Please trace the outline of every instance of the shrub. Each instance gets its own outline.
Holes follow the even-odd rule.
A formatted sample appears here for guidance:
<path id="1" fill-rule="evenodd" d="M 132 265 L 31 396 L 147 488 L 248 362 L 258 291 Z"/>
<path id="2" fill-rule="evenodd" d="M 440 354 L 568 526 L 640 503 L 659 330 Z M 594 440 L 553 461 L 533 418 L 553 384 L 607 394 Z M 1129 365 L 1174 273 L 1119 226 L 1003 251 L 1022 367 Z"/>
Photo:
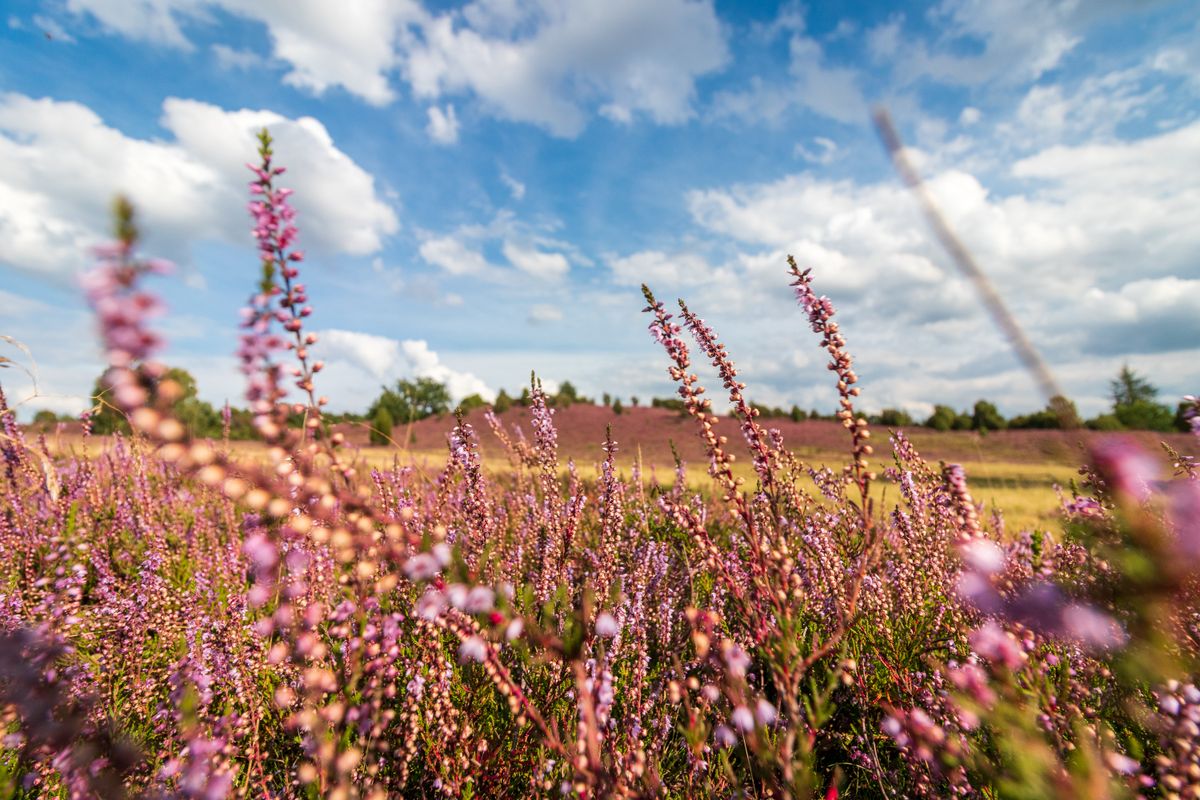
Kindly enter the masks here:
<path id="1" fill-rule="evenodd" d="M 391 414 L 386 406 L 380 405 L 371 419 L 369 434 L 369 439 L 372 444 L 379 445 L 389 445 L 392 441 L 392 436 L 395 423 Z"/>

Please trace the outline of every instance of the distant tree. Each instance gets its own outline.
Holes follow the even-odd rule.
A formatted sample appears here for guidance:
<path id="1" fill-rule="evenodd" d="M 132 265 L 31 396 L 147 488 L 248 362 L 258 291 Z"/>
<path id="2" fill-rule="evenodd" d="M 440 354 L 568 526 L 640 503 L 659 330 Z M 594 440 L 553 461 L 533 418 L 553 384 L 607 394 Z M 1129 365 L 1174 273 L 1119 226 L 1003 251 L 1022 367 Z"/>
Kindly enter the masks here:
<path id="1" fill-rule="evenodd" d="M 505 412 L 513 405 L 513 400 L 505 390 L 501 389 L 498 393 L 492 405 L 493 411 L 498 414 Z"/>
<path id="2" fill-rule="evenodd" d="M 925 426 L 940 431 L 948 431 L 954 428 L 957 415 L 953 408 L 943 405 L 935 405 L 933 413 L 925 422 Z"/>
<path id="3" fill-rule="evenodd" d="M 176 399 L 172 407 L 174 415 L 193 437 L 217 437 L 221 435 L 222 425 L 220 414 L 207 402 L 199 399 L 195 378 L 185 370 L 175 367 L 166 370 L 152 390 L 156 395 L 160 386 L 168 380 L 176 385 Z M 128 434 L 130 430 L 127 419 L 116 407 L 102 376 L 95 381 L 92 396 L 93 401 L 98 410 L 92 417 L 92 431 L 105 436 L 117 432 Z"/>
<path id="4" fill-rule="evenodd" d="M 681 413 L 686 413 L 686 406 L 684 401 L 679 398 L 656 398 L 651 399 L 651 407 L 669 409 Z"/>
<path id="5" fill-rule="evenodd" d="M 888 408 L 884 408 L 879 414 L 876 419 L 876 424 L 886 427 L 893 428 L 897 428 L 910 427 L 914 425 L 914 421 L 908 413 L 900 409 Z"/>
<path id="6" fill-rule="evenodd" d="M 617 398 L 612 405 L 612 409 L 615 414 L 619 415 L 623 413 L 623 407 L 619 398 Z"/>
<path id="7" fill-rule="evenodd" d="M 1100 431 L 1116 431 L 1125 430 L 1125 426 L 1120 421 L 1114 414 L 1109 413 L 1099 415 L 1093 419 L 1087 420 L 1085 424 L 1087 428 Z"/>
<path id="8" fill-rule="evenodd" d="M 576 388 L 568 381 L 563 381 L 560 385 L 558 391 L 553 398 L 553 405 L 557 407 L 567 408 L 574 403 L 579 401 L 579 397 Z"/>
<path id="9" fill-rule="evenodd" d="M 466 414 L 478 408 L 486 407 L 487 403 L 480 394 L 476 393 L 463 398 L 457 405 L 457 409 Z"/>
<path id="10" fill-rule="evenodd" d="M 790 417 L 793 422 L 799 422 L 803 421 L 807 418 L 807 414 L 797 405 L 793 405 L 790 412 Z"/>
<path id="11" fill-rule="evenodd" d="M 1077 424 L 1079 417 L 1075 404 L 1064 396 L 1059 395 L 1052 398 L 1045 409 L 1031 414 L 1017 416 L 1011 419 L 1008 424 L 1008 428 L 1043 429 L 1057 429 Z"/>
<path id="12" fill-rule="evenodd" d="M 373 420 L 380 408 L 386 408 L 395 424 L 406 424 L 438 414 L 443 414 L 450 410 L 450 394 L 445 385 L 431 378 L 418 378 L 414 380 L 399 380 L 393 388 L 383 387 L 381 394 L 369 408 L 367 416 Z"/>
<path id="13" fill-rule="evenodd" d="M 808 418 L 814 420 L 820 420 L 823 418 L 821 414 L 816 408 L 810 410 L 808 414 Z"/>
<path id="14" fill-rule="evenodd" d="M 1113 414 L 1125 428 L 1139 430 L 1149 430 L 1163 432 L 1171 431 L 1175 426 L 1175 415 L 1168 406 L 1156 402 L 1159 390 L 1145 378 L 1137 373 L 1126 364 L 1121 369 L 1115 379 L 1110 382 L 1110 388 L 1113 401 Z"/>
<path id="15" fill-rule="evenodd" d="M 1139 400 L 1135 402 L 1114 407 L 1113 415 L 1118 419 L 1125 428 L 1133 430 L 1146 430 L 1160 432 L 1168 432 L 1175 429 L 1175 415 L 1169 407 L 1159 403 L 1143 400 Z"/>
<path id="16" fill-rule="evenodd" d="M 1131 405 L 1140 401 L 1148 401 L 1152 402 L 1157 398 L 1158 390 L 1145 378 L 1136 373 L 1129 365 L 1123 365 L 1116 378 L 1110 381 L 1110 391 L 1114 407 L 1125 405 Z"/>
<path id="17" fill-rule="evenodd" d="M 47 430 L 51 429 L 61 420 L 55 412 L 45 409 L 37 411 L 33 418 L 32 424 L 36 429 Z"/>
<path id="18" fill-rule="evenodd" d="M 631 406 L 636 407 L 639 405 L 639 398 L 635 395 L 630 397 L 630 402 Z"/>
<path id="19" fill-rule="evenodd" d="M 532 396 L 529 387 L 523 388 L 520 397 L 514 402 L 518 405 L 528 407 L 532 401 Z"/>
<path id="20" fill-rule="evenodd" d="M 370 443 L 377 445 L 386 445 L 390 443 L 395 423 L 387 405 L 379 405 L 372 417 L 369 432 Z"/>
<path id="21" fill-rule="evenodd" d="M 1006 420 L 1000 413 L 995 405 L 985 400 L 981 399 L 975 403 L 971 419 L 971 429 L 979 431 L 1000 430 L 1007 426 Z"/>
<path id="22" fill-rule="evenodd" d="M 1174 424 L 1176 429 L 1183 432 L 1191 432 L 1193 429 L 1191 424 L 1193 404 L 1182 400 L 1178 405 L 1174 418 Z"/>
<path id="23" fill-rule="evenodd" d="M 130 430 L 128 422 L 123 413 L 118 410 L 112 397 L 111 392 L 105 384 L 102 376 L 95 380 L 90 398 L 93 405 L 93 412 L 91 416 L 91 428 L 94 433 L 100 435 L 110 435 L 117 432 L 128 434 Z"/>
<path id="24" fill-rule="evenodd" d="M 612 399 L 611 395 L 607 392 L 602 394 L 602 399 L 603 405 L 608 406 L 612 406 Z"/>

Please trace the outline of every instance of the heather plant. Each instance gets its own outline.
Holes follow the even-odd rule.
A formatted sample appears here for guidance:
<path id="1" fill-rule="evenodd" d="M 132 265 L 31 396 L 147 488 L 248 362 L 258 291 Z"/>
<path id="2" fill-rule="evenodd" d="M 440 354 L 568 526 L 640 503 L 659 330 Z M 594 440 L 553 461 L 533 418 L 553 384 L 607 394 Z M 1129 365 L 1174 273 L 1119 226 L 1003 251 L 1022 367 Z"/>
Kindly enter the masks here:
<path id="1" fill-rule="evenodd" d="M 404 462 L 368 470 L 325 421 L 317 358 L 294 215 L 265 131 L 250 190 L 261 277 L 243 315 L 239 349 L 254 426 L 266 443 L 264 460 L 242 460 L 180 420 L 189 392 L 155 357 L 160 344 L 148 321 L 160 308 L 142 282 L 167 266 L 140 258 L 131 206 L 118 203 L 116 238 L 86 282 L 110 364 L 101 389 L 131 430 L 56 459 L 41 438 L 30 442 L 0 395 L 2 492 L 0 510 L 0 794 L 11 797 L 843 797 L 1194 797 L 1199 795 L 1197 656 L 1200 651 L 1200 488 L 1192 459 L 1172 451 L 1173 479 L 1129 443 L 1105 443 L 1063 497 L 1063 532 L 1006 531 L 1002 515 L 976 504 L 961 466 L 929 464 L 902 433 L 892 432 L 887 460 L 858 404 L 859 378 L 831 301 L 815 292 L 812 274 L 788 259 L 796 297 L 834 378 L 848 457 L 841 467 L 804 464 L 762 420 L 717 332 L 683 302 L 675 315 L 645 287 L 650 334 L 663 348 L 682 412 L 693 418 L 707 454 L 712 491 L 690 491 L 681 462 L 671 483 L 618 468 L 619 443 L 606 436 L 592 481 L 559 457 L 555 405 L 535 376 L 524 393 L 528 432 L 486 414 L 510 464 L 502 474 L 485 471 L 477 433 L 461 412 L 448 426 L 446 465 L 433 475 Z M 695 374 L 687 337 L 716 370 L 753 462 L 746 479 Z"/>

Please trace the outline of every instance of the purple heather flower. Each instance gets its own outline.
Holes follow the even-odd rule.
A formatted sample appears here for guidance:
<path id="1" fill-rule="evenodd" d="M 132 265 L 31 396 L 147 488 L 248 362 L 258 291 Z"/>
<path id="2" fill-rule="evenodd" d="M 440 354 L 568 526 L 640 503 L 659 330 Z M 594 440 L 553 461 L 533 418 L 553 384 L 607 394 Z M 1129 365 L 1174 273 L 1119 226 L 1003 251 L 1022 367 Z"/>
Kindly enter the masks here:
<path id="1" fill-rule="evenodd" d="M 619 631 L 619 626 L 616 620 L 611 613 L 606 611 L 601 613 L 596 617 L 595 628 L 595 632 L 597 636 L 608 638 L 614 637 Z"/>
<path id="2" fill-rule="evenodd" d="M 743 732 L 749 732 L 755 729 L 755 719 L 753 714 L 747 707 L 738 705 L 733 711 L 730 717 L 730 721 L 735 728 Z"/>

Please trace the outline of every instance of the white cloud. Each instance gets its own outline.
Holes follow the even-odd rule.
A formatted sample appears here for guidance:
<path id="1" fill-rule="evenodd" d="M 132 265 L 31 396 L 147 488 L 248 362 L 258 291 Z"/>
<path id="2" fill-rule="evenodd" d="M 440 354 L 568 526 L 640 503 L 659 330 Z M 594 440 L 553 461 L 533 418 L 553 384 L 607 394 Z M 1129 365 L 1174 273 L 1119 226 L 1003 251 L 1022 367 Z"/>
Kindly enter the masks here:
<path id="1" fill-rule="evenodd" d="M 653 289 L 694 285 L 713 281 L 715 270 L 701 257 L 694 254 L 681 253 L 672 255 L 659 251 L 652 250 L 639 252 L 623 257 L 612 257 L 608 261 L 615 282 L 621 285 L 637 286 L 646 283 Z"/>
<path id="2" fill-rule="evenodd" d="M 809 147 L 802 143 L 797 143 L 794 149 L 795 154 L 807 161 L 820 165 L 830 164 L 837 156 L 838 150 L 836 143 L 825 137 L 813 137 L 812 143 L 814 147 Z"/>
<path id="3" fill-rule="evenodd" d="M 497 268 L 488 262 L 480 252 L 468 246 L 453 235 L 429 238 L 420 245 L 419 250 L 420 254 L 425 261 L 453 275 L 478 275 L 494 272 Z"/>
<path id="4" fill-rule="evenodd" d="M 561 321 L 563 318 L 563 312 L 558 307 L 547 304 L 536 304 L 529 309 L 528 321 L 535 324 L 541 324 Z"/>
<path id="5" fill-rule="evenodd" d="M 76 40 L 58 21 L 50 17 L 43 15 L 35 15 L 32 19 L 34 26 L 41 30 L 46 37 L 54 41 L 66 43 L 74 43 Z"/>
<path id="6" fill-rule="evenodd" d="M 301 245 L 326 251 L 365 254 L 380 250 L 383 238 L 399 227 L 394 211 L 378 197 L 373 178 L 336 147 L 323 125 L 309 116 L 293 120 L 269 111 L 229 111 L 200 102 L 167 98 L 160 124 L 174 136 L 174 140 L 134 139 L 107 125 L 85 105 L 9 94 L 0 95 L 0 261 L 20 268 L 62 275 L 85 263 L 89 246 L 106 237 L 111 199 L 118 192 L 128 195 L 138 208 L 149 251 L 186 261 L 192 244 L 205 239 L 250 244 L 245 187 L 249 174 L 243 164 L 254 159 L 255 132 L 265 124 L 273 133 L 278 163 L 304 165 L 283 180 L 297 192 L 292 201 L 300 213 Z"/>
<path id="7" fill-rule="evenodd" d="M 713 99 L 713 113 L 717 118 L 733 116 L 753 121 L 777 122 L 793 107 L 803 108 L 821 116 L 844 123 L 861 124 L 867 120 L 867 105 L 859 85 L 859 75 L 855 69 L 829 64 L 821 44 L 801 31 L 795 31 L 789 42 L 790 59 L 787 78 L 779 81 L 765 81 L 755 75 L 748 89 L 721 92 Z"/>
<path id="8" fill-rule="evenodd" d="M 320 332 L 323 357 L 330 363 L 342 362 L 357 368 L 378 383 L 387 384 L 406 377 L 428 378 L 444 383 L 455 401 L 472 394 L 479 394 L 489 401 L 495 398 L 495 392 L 473 374 L 456 370 L 442 363 L 437 353 L 430 349 L 426 340 L 399 340 L 361 332 L 333 329 Z"/>
<path id="9" fill-rule="evenodd" d="M 673 257 L 656 250 L 608 260 L 616 282 L 680 285 L 693 308 L 721 316 L 727 330 L 749 330 L 748 346 L 730 352 L 746 361 L 795 347 L 764 321 L 786 315 L 785 256 L 792 252 L 803 267 L 812 267 L 817 291 L 830 294 L 842 310 L 840 318 L 867 382 L 863 390 L 883 405 L 914 403 L 932 398 L 964 405 L 979 396 L 995 396 L 1011 408 L 1029 408 L 1033 382 L 1021 372 L 969 283 L 960 276 L 928 232 L 909 192 L 890 180 L 878 184 L 825 180 L 804 173 L 769 182 L 690 192 L 686 199 L 694 220 L 709 237 L 708 250 L 726 254 L 715 268 L 701 257 Z M 1144 353 L 1146 363 L 1181 363 L 1200 337 L 1200 233 L 1190 212 L 1200 204 L 1200 188 L 1183 177 L 1200 171 L 1200 122 L 1138 141 L 1051 147 L 1017 162 L 1006 177 L 1009 194 L 992 193 L 976 176 L 960 170 L 934 169 L 927 185 L 948 219 L 997 286 L 1031 336 L 1050 358 L 1087 414 L 1103 408 L 1103 383 L 1117 354 Z M 782 375 L 777 387 L 785 398 L 790 386 Z M 768 390 L 754 395 L 767 399 L 775 377 L 767 374 Z"/>
<path id="10" fill-rule="evenodd" d="M 545 279 L 555 279 L 566 275 L 569 269 L 569 261 L 560 253 L 549 253 L 540 251 L 533 247 L 528 247 L 512 241 L 505 241 L 503 248 L 504 255 L 513 266 L 522 271 L 535 277 Z"/>
<path id="11" fill-rule="evenodd" d="M 695 78 L 722 67 L 728 58 L 723 36 L 712 5 L 705 0 L 663 0 L 651 4 L 637 0 L 552 0 L 523 7 L 495 2 L 473 4 L 463 11 L 462 22 L 450 13 L 423 25 L 421 41 L 405 53 L 403 70 L 417 97 L 437 99 L 448 94 L 472 93 L 493 113 L 511 120 L 536 124 L 559 136 L 575 136 L 586 124 L 586 108 L 594 103 L 603 106 L 609 118 L 627 120 L 642 112 L 658 123 L 676 124 L 690 117 Z M 512 38 L 516 29 L 529 30 L 527 36 Z"/>
<path id="12" fill-rule="evenodd" d="M 513 177 L 505 171 L 501 171 L 501 181 L 508 187 L 512 199 L 519 201 L 523 199 L 526 193 L 526 185 Z"/>
<path id="13" fill-rule="evenodd" d="M 432 106 L 427 110 L 428 120 L 426 131 L 433 140 L 439 144 L 450 145 L 457 143 L 459 132 L 459 124 L 453 104 L 448 104 L 444 110 L 436 106 Z"/>
<path id="14" fill-rule="evenodd" d="M 272 41 L 272 57 L 291 67 L 283 81 L 318 95 L 336 86 L 380 106 L 396 97 L 388 76 L 399 70 L 418 97 L 436 100 L 448 95 L 471 95 L 500 117 L 543 126 L 558 136 L 574 136 L 584 127 L 590 107 L 601 107 L 610 118 L 626 120 L 643 113 L 658 123 L 675 124 L 690 118 L 696 78 L 724 66 L 729 56 L 711 0 L 548 0 L 534 5 L 503 0 L 478 0 L 462 9 L 433 16 L 415 0 L 360 0 L 336 5 L 320 0 L 67 0 L 70 11 L 90 15 L 108 29 L 125 37 L 186 49 L 193 48 L 184 28 L 204 23 L 214 9 L 264 24 Z"/>
<path id="15" fill-rule="evenodd" d="M 357 0 L 351 3 L 332 4 L 321 0 L 68 0 L 67 9 L 77 14 L 90 14 L 108 29 L 129 38 L 185 49 L 194 48 L 184 32 L 186 24 L 203 24 L 214 9 L 265 24 L 271 39 L 273 56 L 292 67 L 283 80 L 290 85 L 318 94 L 337 86 L 374 104 L 384 104 L 395 98 L 386 76 L 396 65 L 395 43 L 406 36 L 407 26 L 424 18 L 424 12 L 415 0 Z"/>
<path id="16" fill-rule="evenodd" d="M 266 59 L 252 51 L 235 48 L 219 43 L 211 45 L 212 52 L 221 68 L 228 71 L 249 71 L 264 68 L 267 63 Z"/>

